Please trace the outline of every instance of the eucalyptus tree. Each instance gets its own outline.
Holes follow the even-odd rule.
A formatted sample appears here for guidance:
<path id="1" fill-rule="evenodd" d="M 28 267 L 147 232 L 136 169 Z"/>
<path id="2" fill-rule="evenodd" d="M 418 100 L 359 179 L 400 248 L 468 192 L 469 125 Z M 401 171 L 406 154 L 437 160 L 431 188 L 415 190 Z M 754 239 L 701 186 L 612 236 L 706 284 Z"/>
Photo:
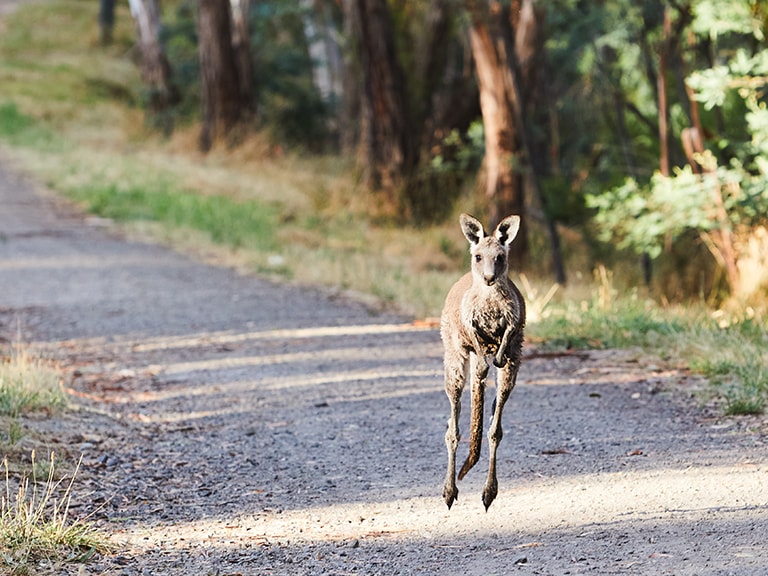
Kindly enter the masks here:
<path id="1" fill-rule="evenodd" d="M 246 54 L 245 62 L 237 57 L 235 38 L 239 38 L 239 45 L 247 48 L 247 28 L 243 22 L 244 18 L 238 9 L 238 19 L 233 23 L 232 8 L 229 1 L 215 0 L 198 0 L 197 11 L 197 27 L 202 99 L 202 125 L 199 143 L 201 150 L 205 151 L 209 150 L 217 138 L 222 137 L 231 141 L 238 136 L 237 129 L 241 128 L 252 105 L 248 59 Z M 239 9 L 239 2 L 234 2 Z"/>
<path id="2" fill-rule="evenodd" d="M 477 80 L 485 135 L 485 155 L 483 165 L 484 192 L 489 205 L 491 222 L 493 226 L 508 214 L 523 214 L 526 210 L 526 182 L 539 202 L 547 203 L 539 188 L 535 150 L 531 129 L 526 118 L 529 109 L 526 96 L 534 91 L 536 65 L 542 61 L 538 56 L 543 49 L 540 21 L 543 13 L 535 10 L 533 0 L 524 0 L 508 4 L 494 0 L 465 0 L 464 4 L 470 20 L 469 33 Z M 517 241 L 512 247 L 511 258 L 520 266 L 526 263 L 529 251 L 526 227 L 522 226 Z M 547 214 L 558 280 L 564 281 L 564 272 L 559 254 L 559 238 Z"/>
<path id="3" fill-rule="evenodd" d="M 354 82 L 345 82 L 345 100 L 350 103 L 359 96 L 359 139 L 358 156 L 370 187 L 376 192 L 379 213 L 401 220 L 434 219 L 435 214 L 444 214 L 453 196 L 430 169 L 432 158 L 452 129 L 469 125 L 476 107 L 477 94 L 469 86 L 473 79 L 457 69 L 456 60 L 461 61 L 462 38 L 459 25 L 460 12 L 451 0 L 423 0 L 411 2 L 388 2 L 384 0 L 346 0 L 344 18 L 350 22 L 345 72 Z"/>
<path id="4" fill-rule="evenodd" d="M 129 0 L 130 10 L 134 19 L 141 62 L 141 75 L 147 95 L 147 102 L 150 112 L 155 115 L 162 115 L 179 100 L 179 92 L 172 79 L 172 70 L 160 40 L 161 21 L 160 8 L 158 0 Z"/>
<path id="5" fill-rule="evenodd" d="M 415 150 L 411 133 L 408 89 L 402 67 L 397 56 L 392 19 L 386 0 L 353 0 L 351 13 L 362 70 L 362 94 L 361 142 L 366 160 L 365 166 L 367 179 L 372 189 L 381 191 L 383 198 L 379 212 L 398 214 L 402 209 L 402 191 L 415 163 Z"/>

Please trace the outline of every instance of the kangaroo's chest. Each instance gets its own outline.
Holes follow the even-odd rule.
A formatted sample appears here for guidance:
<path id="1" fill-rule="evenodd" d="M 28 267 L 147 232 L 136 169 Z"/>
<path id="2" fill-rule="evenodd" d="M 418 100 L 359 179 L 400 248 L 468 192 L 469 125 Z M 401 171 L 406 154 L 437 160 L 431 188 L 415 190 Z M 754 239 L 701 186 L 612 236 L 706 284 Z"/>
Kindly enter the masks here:
<path id="1" fill-rule="evenodd" d="M 462 322 L 467 330 L 476 334 L 478 342 L 486 348 L 486 353 L 491 354 L 495 353 L 507 327 L 514 322 L 514 311 L 510 305 L 510 299 L 501 297 L 491 298 L 487 295 L 481 299 L 474 298 L 470 295 L 462 305 Z"/>

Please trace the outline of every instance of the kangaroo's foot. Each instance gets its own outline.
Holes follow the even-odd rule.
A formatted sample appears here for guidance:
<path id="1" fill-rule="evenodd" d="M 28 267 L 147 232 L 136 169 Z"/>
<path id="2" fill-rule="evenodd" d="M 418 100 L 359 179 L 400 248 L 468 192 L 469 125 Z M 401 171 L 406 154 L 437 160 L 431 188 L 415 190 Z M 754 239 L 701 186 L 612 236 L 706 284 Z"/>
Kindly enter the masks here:
<path id="1" fill-rule="evenodd" d="M 455 484 L 451 485 L 447 483 L 444 487 L 443 494 L 444 499 L 447 505 L 449 510 L 454 502 L 458 497 L 458 489 Z"/>
<path id="2" fill-rule="evenodd" d="M 486 512 L 495 499 L 497 495 L 498 489 L 498 484 L 495 478 L 488 482 L 483 491 L 482 496 L 482 500 L 486 510 Z"/>

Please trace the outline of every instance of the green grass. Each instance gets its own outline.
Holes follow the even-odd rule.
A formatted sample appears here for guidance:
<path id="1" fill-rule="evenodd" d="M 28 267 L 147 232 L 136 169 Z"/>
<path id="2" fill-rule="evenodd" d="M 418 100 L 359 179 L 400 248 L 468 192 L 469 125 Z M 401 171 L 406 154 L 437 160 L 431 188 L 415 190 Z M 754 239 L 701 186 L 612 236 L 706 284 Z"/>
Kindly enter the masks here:
<path id="1" fill-rule="evenodd" d="M 65 403 L 64 396 L 59 387 L 59 372 L 49 364 L 30 353 L 25 347 L 17 343 L 11 346 L 7 354 L 0 354 L 0 415 L 15 418 L 26 412 L 41 410 L 50 410 L 62 407 Z"/>
<path id="2" fill-rule="evenodd" d="M 636 347 L 651 355 L 706 376 L 725 401 L 724 412 L 728 414 L 757 414 L 765 412 L 768 402 L 768 327 L 757 317 L 743 318 L 736 314 L 725 322 L 723 314 L 696 305 L 663 307 L 649 300 L 642 301 L 635 296 L 614 299 L 609 307 L 602 306 L 597 300 L 563 301 L 550 305 L 545 318 L 530 327 L 528 332 L 546 348 L 552 349 L 627 348 Z"/>
<path id="3" fill-rule="evenodd" d="M 725 399 L 725 412 L 729 414 L 757 414 L 764 413 L 768 404 L 768 329 L 760 319 L 753 317 L 724 320 L 723 316 L 717 315 L 708 325 L 703 323 L 697 325 L 695 333 L 691 335 L 691 342 L 695 337 L 700 343 L 693 353 L 690 364 L 693 369 L 707 376 Z"/>
<path id="4" fill-rule="evenodd" d="M 111 547 L 107 540 L 86 521 L 74 519 L 70 516 L 72 492 L 79 466 L 79 462 L 67 483 L 65 479 L 56 480 L 54 453 L 50 454 L 47 476 L 41 479 L 36 476 L 35 455 L 33 451 L 32 456 L 32 477 L 24 475 L 19 480 L 12 476 L 8 460 L 3 461 L 5 472 L 5 493 L 0 499 L 0 566 L 4 566 L 13 575 L 35 574 L 39 563 L 86 562 L 96 554 L 108 551 Z"/>
<path id="5" fill-rule="evenodd" d="M 14 103 L 7 103 L 0 106 L 0 135 L 8 139 L 12 139 L 29 130 L 36 125 L 34 120 L 30 117 L 21 113 L 18 108 Z"/>
<path id="6" fill-rule="evenodd" d="M 174 188 L 174 184 L 158 182 L 143 186 L 125 185 L 121 183 L 105 183 L 95 182 L 69 191 L 70 197 L 83 203 L 88 210 L 94 214 L 124 222 L 142 220 L 159 222 L 171 227 L 193 229 L 207 234 L 211 241 L 236 249 L 246 247 L 258 250 L 273 250 L 276 242 L 275 233 L 277 212 L 274 208 L 255 201 L 239 201 L 223 196 L 206 196 Z"/>
<path id="7" fill-rule="evenodd" d="M 630 301 L 626 303 L 622 303 L 614 310 L 605 312 L 590 306 L 585 309 L 572 303 L 555 306 L 549 318 L 533 329 L 539 337 L 545 339 L 547 347 L 563 349 L 606 348 L 624 348 L 630 346 L 638 346 L 650 349 L 675 337 L 684 337 L 686 329 L 680 318 L 670 317 L 668 312 L 649 302 L 642 306 Z"/>
<path id="8" fill-rule="evenodd" d="M 11 145 L 18 146 L 34 146 L 41 149 L 48 147 L 53 143 L 54 137 L 49 131 L 42 127 L 32 118 L 20 112 L 16 104 L 12 102 L 0 103 L 0 137 Z"/>
<path id="9" fill-rule="evenodd" d="M 212 242 L 236 249 L 245 247 L 258 250 L 271 251 L 275 249 L 278 209 L 257 200 L 237 200 L 223 195 L 204 195 L 180 188 L 169 175 L 156 170 L 149 170 L 135 162 L 121 162 L 123 173 L 107 172 L 96 167 L 86 169 L 82 164 L 66 162 L 56 173 L 57 162 L 48 155 L 48 159 L 52 160 L 48 175 L 55 185 L 94 214 L 121 222 L 152 221 L 161 223 L 173 228 L 187 228 L 205 233 Z M 12 145 L 35 150 L 47 149 L 53 137 L 31 117 L 20 112 L 14 103 L 0 104 L 0 137 Z"/>

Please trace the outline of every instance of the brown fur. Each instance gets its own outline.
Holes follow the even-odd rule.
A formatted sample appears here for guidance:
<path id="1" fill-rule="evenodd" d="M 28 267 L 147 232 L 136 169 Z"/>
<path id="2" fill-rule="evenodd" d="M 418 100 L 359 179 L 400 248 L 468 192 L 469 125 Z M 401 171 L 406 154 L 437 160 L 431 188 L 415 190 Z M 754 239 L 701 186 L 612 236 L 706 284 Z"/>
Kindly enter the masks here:
<path id="1" fill-rule="evenodd" d="M 519 228 L 519 216 L 509 216 L 500 223 L 492 235 L 486 233 L 479 221 L 463 213 L 460 220 L 463 233 L 469 242 L 472 259 L 471 271 L 454 284 L 447 296 L 441 319 L 441 334 L 445 351 L 444 362 L 446 391 L 451 404 L 451 413 L 446 434 L 446 444 L 448 451 L 448 465 L 443 494 L 449 509 L 457 497 L 455 461 L 459 438 L 458 420 L 461 407 L 460 403 L 467 376 L 471 379 L 472 398 L 470 426 L 470 451 L 458 475 L 460 481 L 478 461 L 482 442 L 485 382 L 490 366 L 487 358 L 492 357 L 493 364 L 497 367 L 497 393 L 489 437 L 490 455 L 488 475 L 482 496 L 486 511 L 497 495 L 496 462 L 496 451 L 502 436 L 501 417 L 504 406 L 514 386 L 521 358 L 525 317 L 525 302 L 520 292 L 508 277 L 508 259 L 509 247 Z"/>

